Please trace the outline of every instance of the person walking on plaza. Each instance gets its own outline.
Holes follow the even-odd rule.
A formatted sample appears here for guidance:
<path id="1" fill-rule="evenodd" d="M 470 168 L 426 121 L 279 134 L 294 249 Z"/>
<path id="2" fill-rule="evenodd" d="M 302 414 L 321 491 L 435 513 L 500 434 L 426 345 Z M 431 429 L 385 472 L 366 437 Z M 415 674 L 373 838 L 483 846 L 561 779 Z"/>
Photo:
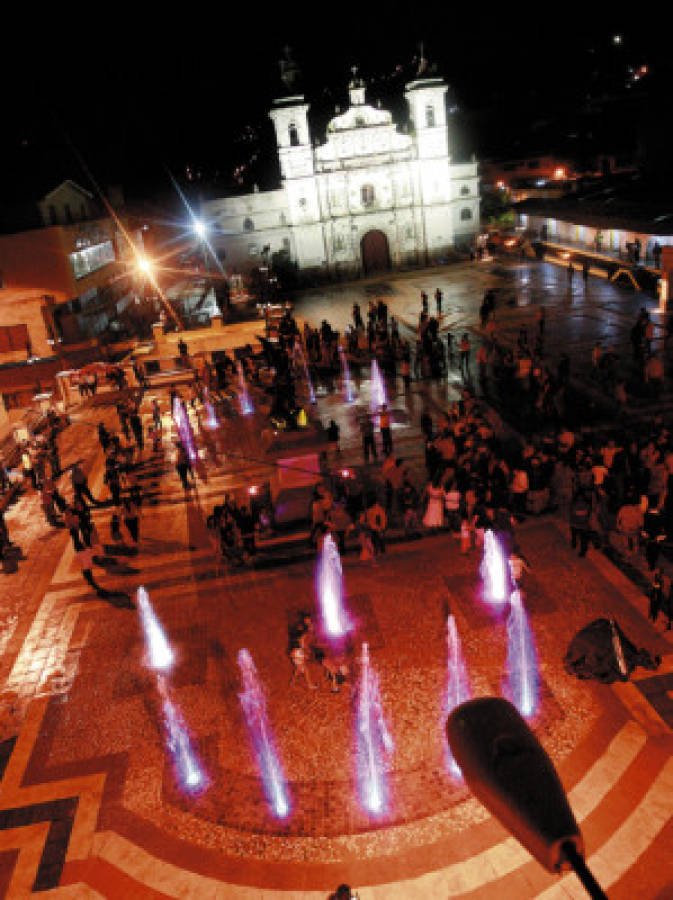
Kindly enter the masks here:
<path id="1" fill-rule="evenodd" d="M 75 498 L 78 499 L 86 498 L 92 505 L 100 505 L 99 501 L 94 498 L 91 493 L 88 484 L 87 478 L 78 461 L 71 466 L 71 481 Z"/>
<path id="2" fill-rule="evenodd" d="M 370 415 L 365 415 L 360 425 L 363 445 L 363 454 L 365 463 L 369 462 L 370 451 L 376 460 L 377 458 L 377 452 L 374 434 L 374 425 Z"/>
<path id="3" fill-rule="evenodd" d="M 29 479 L 34 489 L 37 489 L 37 477 L 34 465 L 32 449 L 28 443 L 25 443 L 22 451 L 21 458 L 24 480 L 25 483 Z"/>
<path id="4" fill-rule="evenodd" d="M 361 524 L 365 525 L 370 532 L 374 551 L 376 555 L 385 553 L 385 532 L 387 525 L 387 518 L 385 510 L 378 500 L 374 498 L 374 501 L 367 509 L 361 518 Z"/>
<path id="5" fill-rule="evenodd" d="M 441 289 L 437 288 L 435 292 L 436 313 L 439 317 L 442 312 L 442 305 L 443 295 Z"/>
<path id="6" fill-rule="evenodd" d="M 75 556 L 76 560 L 80 567 L 85 580 L 96 592 L 99 597 L 109 597 L 109 592 L 100 586 L 93 577 L 94 553 L 90 547 L 84 547 L 75 551 Z"/>
<path id="7" fill-rule="evenodd" d="M 469 380 L 470 343 L 468 332 L 464 332 L 461 338 L 459 347 L 460 355 L 459 366 L 461 374 L 464 380 Z"/>
<path id="8" fill-rule="evenodd" d="M 122 509 L 122 513 L 124 524 L 134 544 L 138 545 L 139 537 L 139 508 L 129 497 L 123 500 Z"/>
<path id="9" fill-rule="evenodd" d="M 387 456 L 391 454 L 393 449 L 390 415 L 386 404 L 383 404 L 379 416 L 379 424 L 382 442 L 383 455 Z"/>
<path id="10" fill-rule="evenodd" d="M 575 550 L 579 540 L 579 556 L 584 557 L 587 552 L 590 533 L 591 505 L 590 495 L 585 490 L 580 488 L 575 493 L 571 502 L 570 509 L 570 518 L 571 546 Z"/>
<path id="11" fill-rule="evenodd" d="M 184 445 L 178 441 L 176 445 L 176 460 L 175 467 L 181 480 L 182 486 L 186 490 L 195 485 L 195 479 L 193 469 Z M 188 472 L 191 476 L 191 483 L 188 477 Z"/>
<path id="12" fill-rule="evenodd" d="M 132 413 L 130 417 L 130 424 L 134 437 L 137 447 L 141 452 L 144 448 L 144 439 L 142 419 L 137 408 Z"/>
<path id="13" fill-rule="evenodd" d="M 645 554 L 649 570 L 655 571 L 661 548 L 666 538 L 664 527 L 664 518 L 659 507 L 659 497 L 651 494 L 648 498 L 648 506 L 644 516 L 642 536 L 645 543 Z"/>

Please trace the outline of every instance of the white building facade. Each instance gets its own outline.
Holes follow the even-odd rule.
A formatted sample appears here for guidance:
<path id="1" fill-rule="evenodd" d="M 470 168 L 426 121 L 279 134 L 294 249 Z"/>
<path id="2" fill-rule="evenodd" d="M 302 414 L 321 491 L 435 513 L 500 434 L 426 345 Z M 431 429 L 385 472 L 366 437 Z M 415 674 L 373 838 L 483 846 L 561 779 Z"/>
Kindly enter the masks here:
<path id="1" fill-rule="evenodd" d="M 224 252 L 226 268 L 243 272 L 273 259 L 276 253 L 295 264 L 300 272 L 332 276 L 366 274 L 400 266 L 432 264 L 444 260 L 453 247 L 471 245 L 479 228 L 479 186 L 476 162 L 453 164 L 450 159 L 445 99 L 447 87 L 441 78 L 419 78 L 406 86 L 405 95 L 410 110 L 411 128 L 409 135 L 398 130 L 389 111 L 366 104 L 364 83 L 355 77 L 349 86 L 350 107 L 328 123 L 326 142 L 313 147 L 308 120 L 308 106 L 300 94 L 274 101 L 270 114 L 275 130 L 282 180 L 280 189 L 212 201 L 203 205 L 202 216 L 211 228 L 213 245 Z"/>

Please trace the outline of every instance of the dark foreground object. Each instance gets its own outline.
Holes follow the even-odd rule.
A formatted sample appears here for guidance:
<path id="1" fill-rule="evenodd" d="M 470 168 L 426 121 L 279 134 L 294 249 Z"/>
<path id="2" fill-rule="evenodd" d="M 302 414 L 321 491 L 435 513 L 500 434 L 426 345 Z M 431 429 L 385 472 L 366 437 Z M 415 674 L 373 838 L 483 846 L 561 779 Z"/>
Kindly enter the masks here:
<path id="1" fill-rule="evenodd" d="M 471 791 L 495 817 L 499 819 L 542 866 L 553 873 L 571 867 L 590 896 L 596 900 L 605 900 L 606 896 L 585 864 L 583 839 L 562 785 L 552 762 L 527 724 L 512 704 L 501 698 L 481 698 L 461 704 L 448 717 L 446 727 L 448 743 Z"/>
<path id="2" fill-rule="evenodd" d="M 592 622 L 577 633 L 571 642 L 564 658 L 564 664 L 566 671 L 580 679 L 595 679 L 608 685 L 616 681 L 626 681 L 637 666 L 656 671 L 662 659 L 658 656 L 653 656 L 645 649 L 638 649 L 628 638 L 615 620 L 600 618 Z"/>

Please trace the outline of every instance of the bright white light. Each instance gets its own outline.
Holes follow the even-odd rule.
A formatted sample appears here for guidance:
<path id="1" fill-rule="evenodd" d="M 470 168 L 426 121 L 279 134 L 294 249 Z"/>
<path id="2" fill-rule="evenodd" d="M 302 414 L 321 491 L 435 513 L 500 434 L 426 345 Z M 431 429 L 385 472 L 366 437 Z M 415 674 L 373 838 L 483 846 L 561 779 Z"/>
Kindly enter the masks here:
<path id="1" fill-rule="evenodd" d="M 484 554 L 481 569 L 481 573 L 484 580 L 484 595 L 487 600 L 493 603 L 503 603 L 507 600 L 509 595 L 506 560 L 501 546 L 495 534 L 490 529 L 485 532 L 484 539 Z"/>
<path id="2" fill-rule="evenodd" d="M 142 585 L 137 591 L 137 600 L 146 641 L 149 664 L 149 668 L 157 670 L 167 670 L 174 664 L 174 654 L 169 644 L 162 628 L 150 604 L 148 594 Z"/>
<path id="3" fill-rule="evenodd" d="M 139 257 L 138 262 L 138 266 L 141 271 L 147 274 L 151 273 L 151 264 L 147 258 L 143 257 Z"/>
<path id="4" fill-rule="evenodd" d="M 202 239 L 204 238 L 207 230 L 205 224 L 200 220 L 195 218 L 193 225 L 194 230 L 198 237 Z"/>

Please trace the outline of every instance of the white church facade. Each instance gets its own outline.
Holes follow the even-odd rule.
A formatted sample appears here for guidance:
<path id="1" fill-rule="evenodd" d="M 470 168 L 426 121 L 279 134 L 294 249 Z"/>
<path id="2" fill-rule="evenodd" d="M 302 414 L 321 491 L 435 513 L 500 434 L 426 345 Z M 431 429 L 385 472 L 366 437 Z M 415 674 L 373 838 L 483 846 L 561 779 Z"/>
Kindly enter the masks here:
<path id="1" fill-rule="evenodd" d="M 275 130 L 281 173 L 281 189 L 210 201 L 202 206 L 202 217 L 211 229 L 211 241 L 216 249 L 224 252 L 224 262 L 229 271 L 244 272 L 271 260 L 276 253 L 295 264 L 300 273 L 319 273 L 333 277 L 366 274 L 406 265 L 425 265 L 443 261 L 453 247 L 471 245 L 479 226 L 479 188 L 476 162 L 454 164 L 450 160 L 445 98 L 447 87 L 442 78 L 420 77 L 406 85 L 405 97 L 410 109 L 410 134 L 398 130 L 389 111 L 366 104 L 364 83 L 355 76 L 349 86 L 350 107 L 328 123 L 325 143 L 313 146 L 304 96 L 290 96 L 274 101 L 270 114 Z"/>

